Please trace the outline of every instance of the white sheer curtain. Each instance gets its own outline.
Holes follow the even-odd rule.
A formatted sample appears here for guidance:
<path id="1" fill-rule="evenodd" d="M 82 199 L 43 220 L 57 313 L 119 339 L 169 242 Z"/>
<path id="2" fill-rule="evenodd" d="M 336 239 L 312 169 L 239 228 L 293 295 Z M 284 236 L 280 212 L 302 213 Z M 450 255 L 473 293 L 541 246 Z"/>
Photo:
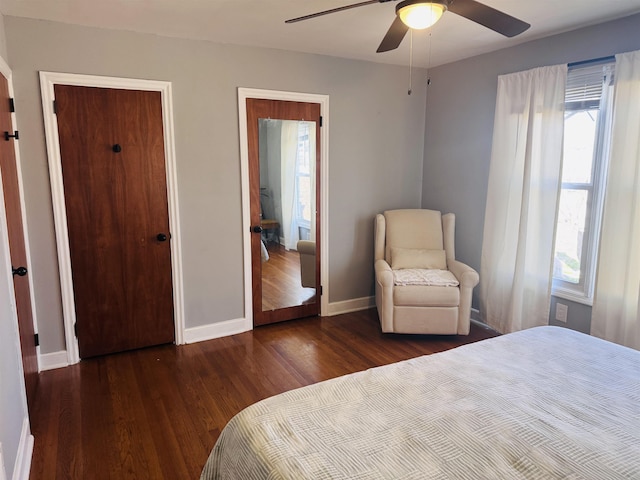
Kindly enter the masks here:
<path id="1" fill-rule="evenodd" d="M 284 245 L 287 250 L 296 248 L 297 241 L 299 240 L 299 233 L 297 221 L 296 210 L 297 201 L 296 194 L 296 164 L 298 149 L 298 122 L 285 120 L 282 121 L 281 138 L 281 177 L 282 233 L 284 237 Z"/>
<path id="2" fill-rule="evenodd" d="M 316 201 L 316 129 L 316 122 L 308 122 L 309 128 L 308 132 L 309 140 L 309 161 L 310 183 L 311 189 L 310 196 L 311 206 L 310 229 L 310 239 L 315 241 L 316 237 L 316 212 L 317 208 Z"/>
<path id="3" fill-rule="evenodd" d="M 499 331 L 505 333 L 548 323 L 557 203 L 560 186 L 563 143 L 564 103 L 567 69 L 566 65 L 539 68 L 499 77 L 482 251 L 480 300 L 482 316 L 489 325 Z"/>
<path id="4" fill-rule="evenodd" d="M 640 51 L 616 55 L 615 90 L 610 161 L 604 209 L 595 296 L 592 313 L 591 334 L 636 349 L 640 349 Z"/>

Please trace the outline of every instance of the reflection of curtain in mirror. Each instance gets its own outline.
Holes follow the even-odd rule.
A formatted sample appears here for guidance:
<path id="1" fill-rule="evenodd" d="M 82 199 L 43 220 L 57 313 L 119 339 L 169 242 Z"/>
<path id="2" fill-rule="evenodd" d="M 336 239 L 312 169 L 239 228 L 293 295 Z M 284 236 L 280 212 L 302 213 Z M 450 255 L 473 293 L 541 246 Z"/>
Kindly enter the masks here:
<path id="1" fill-rule="evenodd" d="M 282 233 L 284 237 L 284 244 L 286 249 L 295 249 L 299 236 L 296 211 L 296 163 L 298 147 L 298 121 L 282 121 L 281 140 L 281 180 L 282 202 Z"/>
<path id="2" fill-rule="evenodd" d="M 311 180 L 311 207 L 310 230 L 310 240 L 315 241 L 316 239 L 316 122 L 308 122 L 309 154 L 309 165 Z"/>

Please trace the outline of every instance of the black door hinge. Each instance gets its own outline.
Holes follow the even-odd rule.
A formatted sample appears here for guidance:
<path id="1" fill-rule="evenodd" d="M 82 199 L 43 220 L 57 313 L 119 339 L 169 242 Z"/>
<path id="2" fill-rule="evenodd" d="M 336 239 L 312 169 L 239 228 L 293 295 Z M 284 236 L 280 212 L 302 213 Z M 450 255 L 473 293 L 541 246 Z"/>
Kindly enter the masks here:
<path id="1" fill-rule="evenodd" d="M 39 340 L 39 335 L 37 332 L 35 335 L 34 333 L 34 338 L 35 346 L 38 347 L 40 345 Z"/>
<path id="2" fill-rule="evenodd" d="M 15 113 L 15 105 L 14 98 L 9 98 L 9 111 L 13 113 L 14 111 Z"/>
<path id="3" fill-rule="evenodd" d="M 56 100 L 53 100 L 53 113 L 55 114 L 59 113 L 57 111 L 57 104 Z"/>
<path id="4" fill-rule="evenodd" d="M 78 336 L 78 332 L 77 323 L 74 323 L 74 332 L 76 339 Z"/>
<path id="5" fill-rule="evenodd" d="M 323 125 L 323 118 L 321 115 L 319 118 L 319 126 L 322 127 Z"/>
<path id="6" fill-rule="evenodd" d="M 323 287 L 321 284 L 318 288 L 318 295 L 321 296 L 322 296 L 323 292 Z"/>

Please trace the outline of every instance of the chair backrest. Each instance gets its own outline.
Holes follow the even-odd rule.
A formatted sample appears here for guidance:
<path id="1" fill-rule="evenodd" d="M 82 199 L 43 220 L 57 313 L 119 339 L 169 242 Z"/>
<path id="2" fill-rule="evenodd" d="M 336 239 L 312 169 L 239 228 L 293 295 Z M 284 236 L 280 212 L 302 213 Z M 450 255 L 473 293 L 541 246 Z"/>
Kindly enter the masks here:
<path id="1" fill-rule="evenodd" d="M 395 247 L 417 249 L 444 250 L 442 218 L 440 211 L 420 209 L 385 210 L 384 214 L 386 227 L 385 232 L 385 258 L 389 263 L 391 259 L 391 248 Z"/>

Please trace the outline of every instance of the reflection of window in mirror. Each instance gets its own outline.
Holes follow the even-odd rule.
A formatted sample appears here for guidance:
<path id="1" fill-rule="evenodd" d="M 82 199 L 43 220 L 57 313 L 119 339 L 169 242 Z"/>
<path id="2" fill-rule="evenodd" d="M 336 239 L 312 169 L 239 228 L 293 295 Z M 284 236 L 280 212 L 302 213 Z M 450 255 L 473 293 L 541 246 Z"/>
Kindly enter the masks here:
<path id="1" fill-rule="evenodd" d="M 299 239 L 306 240 L 310 239 L 311 235 L 312 182 L 310 155 L 311 157 L 309 136 L 310 132 L 310 124 L 306 122 L 299 122 L 298 127 L 298 149 L 296 161 L 296 193 L 297 201 L 296 218 L 299 228 Z"/>

